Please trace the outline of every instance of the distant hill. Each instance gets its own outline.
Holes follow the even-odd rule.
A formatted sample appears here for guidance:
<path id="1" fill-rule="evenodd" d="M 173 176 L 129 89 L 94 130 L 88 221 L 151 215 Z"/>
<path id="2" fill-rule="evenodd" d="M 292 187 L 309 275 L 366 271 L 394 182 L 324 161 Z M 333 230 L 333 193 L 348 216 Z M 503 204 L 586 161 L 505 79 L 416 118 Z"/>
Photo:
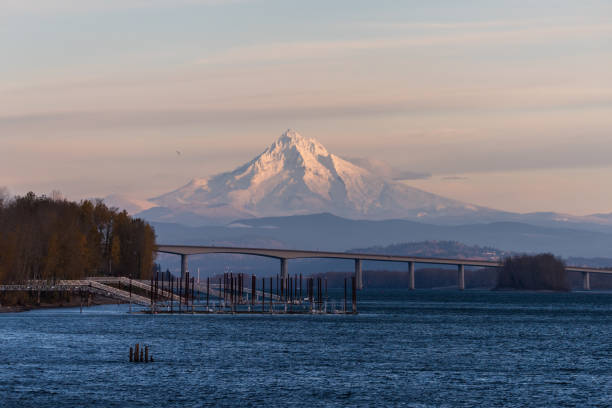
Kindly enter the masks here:
<path id="1" fill-rule="evenodd" d="M 424 257 L 432 257 L 487 260 L 495 261 L 511 255 L 511 252 L 501 250 L 491 247 L 484 247 L 476 245 L 469 245 L 456 241 L 425 241 L 423 242 L 415 242 L 395 244 L 387 246 L 375 246 L 350 250 L 349 252 L 364 253 L 370 253 L 392 255 L 404 255 Z"/>
<path id="2" fill-rule="evenodd" d="M 154 223 L 158 236 L 158 242 L 169 244 L 219 245 L 270 246 L 285 248 L 320 249 L 339 251 L 377 246 L 385 246 L 401 242 L 442 241 L 454 241 L 469 245 L 500 248 L 510 252 L 531 253 L 549 252 L 564 257 L 608 257 L 612 252 L 612 233 L 566 228 L 544 227 L 512 222 L 469 224 L 456 226 L 436 225 L 404 220 L 385 220 L 375 221 L 346 219 L 327 213 L 298 216 L 255 218 L 242 219 L 224 226 L 190 227 L 178 224 Z"/>

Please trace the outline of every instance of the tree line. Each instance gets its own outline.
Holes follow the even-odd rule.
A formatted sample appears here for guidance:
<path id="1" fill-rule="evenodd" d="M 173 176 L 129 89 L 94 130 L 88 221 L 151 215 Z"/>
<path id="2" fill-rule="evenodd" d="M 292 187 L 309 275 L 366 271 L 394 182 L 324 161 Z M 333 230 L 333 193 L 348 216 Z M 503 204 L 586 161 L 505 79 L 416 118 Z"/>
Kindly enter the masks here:
<path id="1" fill-rule="evenodd" d="M 551 254 L 540 254 L 536 255 L 519 255 L 506 258 L 498 274 L 497 289 L 551 290 L 558 291 L 566 291 L 570 290 L 570 286 L 564 262 L 560 259 Z"/>
<path id="2" fill-rule="evenodd" d="M 129 276 L 140 279 L 148 279 L 151 275 L 155 254 L 155 233 L 152 227 L 143 220 L 131 217 L 125 212 L 106 206 L 102 200 L 84 200 L 79 203 L 67 201 L 55 192 L 51 197 L 31 193 L 9 199 L 6 194 L 0 194 L 0 283 L 15 283 L 30 280 L 40 280 L 77 279 L 94 275 Z"/>

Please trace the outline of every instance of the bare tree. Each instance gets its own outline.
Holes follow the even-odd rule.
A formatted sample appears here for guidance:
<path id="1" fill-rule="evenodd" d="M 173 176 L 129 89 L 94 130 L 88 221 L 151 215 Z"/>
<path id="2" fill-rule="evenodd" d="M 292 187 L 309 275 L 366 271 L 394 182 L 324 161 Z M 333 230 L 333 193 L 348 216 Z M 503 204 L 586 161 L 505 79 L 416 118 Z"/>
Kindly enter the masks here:
<path id="1" fill-rule="evenodd" d="M 9 191 L 6 187 L 0 186 L 0 207 L 1 207 L 9 200 L 10 196 Z"/>

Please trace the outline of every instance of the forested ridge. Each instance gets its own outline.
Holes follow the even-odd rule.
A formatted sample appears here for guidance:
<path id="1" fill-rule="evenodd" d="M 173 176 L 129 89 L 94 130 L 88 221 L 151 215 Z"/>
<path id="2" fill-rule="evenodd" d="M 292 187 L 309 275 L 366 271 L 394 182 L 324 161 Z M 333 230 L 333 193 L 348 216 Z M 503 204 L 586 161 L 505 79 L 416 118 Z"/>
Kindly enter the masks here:
<path id="1" fill-rule="evenodd" d="M 125 212 L 106 206 L 101 200 L 91 201 L 71 202 L 59 197 L 36 196 L 33 192 L 10 199 L 0 196 L 0 283 L 14 283 L 34 279 L 39 280 L 77 279 L 97 275 L 129 276 L 145 279 L 150 276 L 154 261 L 155 233 L 152 227 L 143 220 L 131 217 Z"/>

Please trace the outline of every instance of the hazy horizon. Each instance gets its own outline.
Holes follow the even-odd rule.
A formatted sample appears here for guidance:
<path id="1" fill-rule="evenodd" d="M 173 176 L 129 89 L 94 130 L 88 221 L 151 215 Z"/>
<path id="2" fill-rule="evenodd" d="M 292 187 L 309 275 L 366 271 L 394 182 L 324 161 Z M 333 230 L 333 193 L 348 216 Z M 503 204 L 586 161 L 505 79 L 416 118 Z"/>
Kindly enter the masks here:
<path id="1" fill-rule="evenodd" d="M 103 197 L 116 192 L 144 199 L 176 189 L 192 179 L 230 170 L 258 155 L 288 127 L 318 140 L 337 156 L 382 160 L 403 172 L 426 173 L 432 177 L 404 181 L 411 186 L 466 202 L 515 212 L 552 211 L 581 215 L 612 212 L 612 191 L 605 188 L 612 176 L 612 74 L 612 6 L 609 2 L 513 1 L 495 4 L 484 1 L 458 2 L 364 1 L 309 2 L 261 0 L 105 1 L 50 0 L 36 5 L 10 0 L 0 0 L 0 43 L 4 51 L 0 83 L 0 183 L 13 193 L 62 191 L 69 198 Z"/>

